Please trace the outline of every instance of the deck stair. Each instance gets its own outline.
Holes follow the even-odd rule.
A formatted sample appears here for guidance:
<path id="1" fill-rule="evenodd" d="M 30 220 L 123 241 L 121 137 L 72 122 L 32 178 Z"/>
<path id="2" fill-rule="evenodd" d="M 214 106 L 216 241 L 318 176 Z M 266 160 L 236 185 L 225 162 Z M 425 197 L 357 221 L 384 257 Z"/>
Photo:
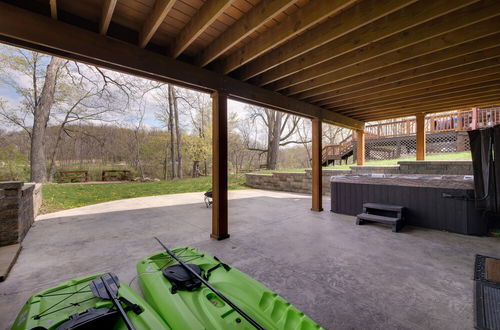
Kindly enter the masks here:
<path id="1" fill-rule="evenodd" d="M 391 226 L 393 232 L 398 232 L 404 225 L 404 219 L 403 214 L 404 208 L 403 206 L 382 204 L 376 203 L 363 203 L 363 213 L 357 215 L 356 225 L 361 225 L 367 222 L 376 222 L 386 224 Z"/>

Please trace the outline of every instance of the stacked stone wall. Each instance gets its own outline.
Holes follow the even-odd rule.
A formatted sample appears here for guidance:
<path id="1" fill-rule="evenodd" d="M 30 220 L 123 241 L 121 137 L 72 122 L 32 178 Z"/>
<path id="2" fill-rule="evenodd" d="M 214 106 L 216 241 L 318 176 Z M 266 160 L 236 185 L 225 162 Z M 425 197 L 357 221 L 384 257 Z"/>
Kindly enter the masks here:
<path id="1" fill-rule="evenodd" d="M 453 175 L 472 175 L 472 161 L 399 161 L 398 165 L 380 166 L 351 166 L 349 170 L 323 170 L 322 176 L 323 190 L 323 195 L 330 195 L 330 180 L 331 176 L 348 174 L 366 174 L 370 173 L 387 174 L 430 174 Z M 304 172 L 275 172 L 271 174 L 266 174 L 252 173 L 246 174 L 246 185 L 257 189 L 276 190 L 303 193 L 311 193 L 312 174 L 310 168 Z"/>

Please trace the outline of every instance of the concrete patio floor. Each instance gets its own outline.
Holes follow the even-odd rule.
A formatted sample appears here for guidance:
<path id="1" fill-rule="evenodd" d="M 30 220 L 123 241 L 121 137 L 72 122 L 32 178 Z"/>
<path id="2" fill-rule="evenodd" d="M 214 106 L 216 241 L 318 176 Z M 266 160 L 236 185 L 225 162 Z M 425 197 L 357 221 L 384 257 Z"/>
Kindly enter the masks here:
<path id="1" fill-rule="evenodd" d="M 49 214 L 39 217 L 23 242 L 23 249 L 7 280 L 0 284 L 0 324 L 4 329 L 10 327 L 17 313 L 28 297 L 36 291 L 81 275 L 111 270 L 137 290 L 135 262 L 161 249 L 152 237 L 157 235 L 170 247 L 190 245 L 215 255 L 262 282 L 328 329 L 471 329 L 473 325 L 473 262 L 475 253 L 500 256 L 500 239 L 467 236 L 406 226 L 401 233 L 392 233 L 389 228 L 377 225 L 356 226 L 353 217 L 329 213 L 329 198 L 324 200 L 325 212 L 315 213 L 310 211 L 310 197 L 306 195 L 258 190 L 230 191 L 230 239 L 218 242 L 209 239 L 211 210 L 204 206 L 201 193 L 193 193 L 139 198 L 105 203 Z"/>

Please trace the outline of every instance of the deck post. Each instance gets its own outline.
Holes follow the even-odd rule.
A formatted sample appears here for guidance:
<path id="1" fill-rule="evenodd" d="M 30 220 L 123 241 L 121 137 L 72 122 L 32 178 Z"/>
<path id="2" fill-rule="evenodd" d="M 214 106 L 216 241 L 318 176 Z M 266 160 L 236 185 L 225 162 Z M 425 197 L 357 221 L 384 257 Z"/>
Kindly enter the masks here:
<path id="1" fill-rule="evenodd" d="M 365 133 L 363 129 L 359 130 L 356 130 L 357 148 L 357 153 L 356 151 L 357 157 L 357 165 L 361 166 L 365 164 Z"/>
<path id="2" fill-rule="evenodd" d="M 477 128 L 477 124 L 478 120 L 477 115 L 477 109 L 478 108 L 474 107 L 470 110 L 472 110 L 472 116 L 471 125 L 470 125 L 472 130 L 478 129 Z"/>
<path id="3" fill-rule="evenodd" d="M 312 121 L 312 206 L 311 211 L 323 211 L 322 202 L 322 120 L 318 118 L 313 118 Z"/>
<path id="4" fill-rule="evenodd" d="M 213 193 L 212 216 L 212 232 L 210 237 L 217 240 L 222 240 L 229 237 L 228 230 L 228 179 L 227 156 L 227 95 L 219 91 L 217 91 L 212 94 L 212 146 L 212 156 L 213 160 L 212 171 L 212 189 Z"/>
<path id="5" fill-rule="evenodd" d="M 425 160 L 426 152 L 426 143 L 425 120 L 425 113 L 421 113 L 416 115 L 416 159 L 417 161 L 421 160 Z"/>

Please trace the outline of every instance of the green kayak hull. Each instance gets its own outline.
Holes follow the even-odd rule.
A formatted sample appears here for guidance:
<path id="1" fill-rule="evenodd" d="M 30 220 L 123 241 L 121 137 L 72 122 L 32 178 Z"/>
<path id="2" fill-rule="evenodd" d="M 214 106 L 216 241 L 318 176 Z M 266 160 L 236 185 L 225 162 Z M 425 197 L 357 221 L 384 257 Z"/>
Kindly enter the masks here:
<path id="1" fill-rule="evenodd" d="M 71 315 L 88 315 L 88 311 L 94 309 L 102 312 L 108 309 L 112 314 L 106 321 L 106 329 L 127 329 L 123 320 L 117 312 L 111 300 L 105 300 L 94 296 L 90 290 L 89 284 L 96 278 L 104 274 L 96 274 L 82 277 L 62 283 L 52 288 L 41 291 L 30 297 L 19 313 L 12 327 L 13 330 L 30 329 L 56 329 L 69 320 Z M 117 296 L 124 298 L 131 303 L 139 306 L 137 312 L 127 309 L 126 314 L 136 329 L 153 329 L 166 330 L 170 329 L 161 318 L 144 299 L 124 283 L 120 281 L 120 285 Z M 102 323 L 91 323 L 91 329 L 102 329 Z"/>
<path id="2" fill-rule="evenodd" d="M 253 329 L 253 326 L 207 287 L 203 285 L 191 291 L 181 290 L 172 293 L 172 286 L 170 282 L 162 273 L 163 268 L 177 264 L 165 251 L 146 258 L 137 263 L 138 276 L 141 289 L 145 298 L 172 329 Z M 323 329 L 319 325 L 277 294 L 249 276 L 232 267 L 217 267 L 208 274 L 208 281 L 247 314 L 263 327 L 267 329 Z M 185 263 L 198 265 L 201 269 L 203 274 L 207 276 L 207 271 L 218 265 L 221 261 L 208 254 L 191 247 L 181 247 L 173 250 Z"/>

